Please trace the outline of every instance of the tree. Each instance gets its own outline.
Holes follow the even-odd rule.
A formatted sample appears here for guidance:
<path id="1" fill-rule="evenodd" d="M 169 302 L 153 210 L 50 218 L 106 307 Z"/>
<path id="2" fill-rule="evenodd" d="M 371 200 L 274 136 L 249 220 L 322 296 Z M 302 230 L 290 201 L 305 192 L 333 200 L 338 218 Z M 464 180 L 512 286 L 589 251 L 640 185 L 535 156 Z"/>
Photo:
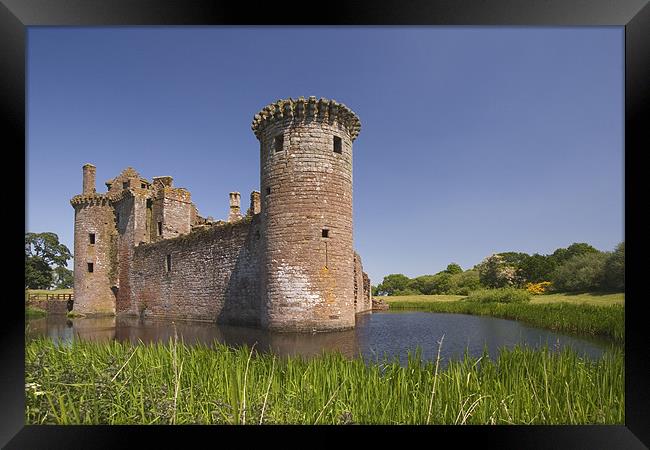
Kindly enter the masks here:
<path id="1" fill-rule="evenodd" d="M 61 269 L 65 269 L 68 260 L 72 258 L 71 252 L 65 245 L 60 243 L 58 236 L 54 233 L 47 232 L 43 233 L 25 233 L 25 287 L 35 289 L 47 289 L 51 287 L 55 274 L 55 270 L 58 270 L 58 277 L 65 277 L 65 272 Z"/>
<path id="2" fill-rule="evenodd" d="M 507 264 L 502 256 L 498 254 L 493 254 L 482 261 L 476 268 L 478 270 L 480 283 L 487 287 L 493 288 L 497 288 L 517 285 L 519 281 L 517 275 L 517 271 L 515 267 Z"/>
<path id="3" fill-rule="evenodd" d="M 463 272 L 463 271 L 460 265 L 456 263 L 450 263 L 447 267 L 444 272 L 445 272 L 452 275 L 458 274 Z"/>
<path id="4" fill-rule="evenodd" d="M 430 295 L 435 292 L 436 284 L 436 275 L 422 275 L 410 280 L 407 285 L 407 288 L 414 290 L 424 295 Z"/>
<path id="5" fill-rule="evenodd" d="M 557 265 L 554 259 L 550 256 L 542 255 L 535 253 L 526 259 L 522 264 L 520 268 L 521 276 L 527 281 L 533 283 L 537 283 L 550 280 L 551 276 Z"/>
<path id="6" fill-rule="evenodd" d="M 525 262 L 530 257 L 528 254 L 519 252 L 504 252 L 496 254 L 504 259 L 502 260 L 506 265 L 511 266 L 518 270 Z"/>
<path id="7" fill-rule="evenodd" d="M 473 291 L 481 288 L 481 285 L 479 276 L 479 272 L 475 270 L 468 270 L 461 273 L 453 275 L 452 280 L 452 288 L 448 294 L 463 295 L 469 295 L 469 293 Z"/>
<path id="8" fill-rule="evenodd" d="M 383 281 L 377 287 L 379 294 L 384 295 L 395 295 L 396 292 L 406 290 L 409 279 L 408 277 L 402 274 L 391 274 L 384 277 Z"/>
<path id="9" fill-rule="evenodd" d="M 70 270 L 65 267 L 60 266 L 55 268 L 53 272 L 54 277 L 54 284 L 55 288 L 59 289 L 63 289 L 72 288 L 74 283 L 73 271 Z"/>
<path id="10" fill-rule="evenodd" d="M 602 289 L 605 264 L 609 255 L 602 252 L 588 252 L 581 254 L 575 255 L 556 268 L 552 275 L 551 279 L 554 289 L 558 291 L 579 292 L 596 291 Z"/>
<path id="11" fill-rule="evenodd" d="M 26 258 L 25 263 L 25 288 L 34 289 L 48 289 L 52 284 L 52 271 L 50 267 L 42 258 L 36 256 L 34 257 Z"/>
<path id="12" fill-rule="evenodd" d="M 621 242 L 609 256 L 605 262 L 603 278 L 603 287 L 607 290 L 616 291 L 620 292 L 625 290 L 625 243 Z"/>
<path id="13" fill-rule="evenodd" d="M 586 243 L 574 243 L 565 249 L 566 248 L 560 248 L 556 250 L 551 256 L 557 266 L 562 264 L 575 256 L 582 255 L 589 253 L 599 253 L 599 250 L 590 245 Z"/>

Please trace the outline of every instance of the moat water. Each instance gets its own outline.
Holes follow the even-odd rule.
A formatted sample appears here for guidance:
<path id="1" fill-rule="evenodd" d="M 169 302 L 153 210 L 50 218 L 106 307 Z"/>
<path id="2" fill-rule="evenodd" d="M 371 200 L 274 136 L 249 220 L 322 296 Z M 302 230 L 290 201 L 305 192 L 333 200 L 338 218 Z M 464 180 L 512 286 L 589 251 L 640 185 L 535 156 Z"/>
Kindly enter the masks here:
<path id="1" fill-rule="evenodd" d="M 439 341 L 443 338 L 440 353 L 443 367 L 449 359 L 460 359 L 466 351 L 470 356 L 481 357 L 485 348 L 493 359 L 497 356 L 499 348 L 521 345 L 537 348 L 547 345 L 553 352 L 568 346 L 584 357 L 597 360 L 612 343 L 608 340 L 573 336 L 533 327 L 516 321 L 489 317 L 458 314 L 445 314 L 415 311 L 386 311 L 357 315 L 357 328 L 347 331 L 312 334 L 288 333 L 275 333 L 257 329 L 197 322 L 128 318 L 82 318 L 70 319 L 62 315 L 29 320 L 25 323 L 27 340 L 42 335 L 67 344 L 77 339 L 97 341 L 115 340 L 136 343 L 168 342 L 176 336 L 188 344 L 202 343 L 210 345 L 215 341 L 232 346 L 254 346 L 257 351 L 272 352 L 280 356 L 291 355 L 314 356 L 326 351 L 338 351 L 349 357 L 361 356 L 368 362 L 381 361 L 384 356 L 390 359 L 398 358 L 402 365 L 406 364 L 409 352 L 421 349 L 421 359 L 436 361 Z"/>

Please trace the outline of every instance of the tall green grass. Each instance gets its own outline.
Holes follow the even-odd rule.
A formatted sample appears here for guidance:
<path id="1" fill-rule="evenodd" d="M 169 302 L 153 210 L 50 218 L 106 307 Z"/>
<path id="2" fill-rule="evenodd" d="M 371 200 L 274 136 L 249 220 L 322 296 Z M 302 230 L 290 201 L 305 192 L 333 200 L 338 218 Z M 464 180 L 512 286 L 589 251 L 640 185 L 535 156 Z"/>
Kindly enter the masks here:
<path id="1" fill-rule="evenodd" d="M 622 342 L 625 336 L 624 317 L 624 307 L 619 305 L 605 306 L 596 306 L 584 304 L 554 303 L 542 304 L 520 303 L 487 303 L 462 301 L 452 302 L 393 302 L 388 301 L 390 308 L 394 310 L 403 309 L 424 310 L 432 312 L 484 315 L 522 321 L 532 325 L 553 330 L 572 333 L 608 337 Z"/>
<path id="2" fill-rule="evenodd" d="M 532 295 L 524 289 L 518 289 L 510 287 L 503 287 L 505 288 L 491 289 L 481 289 L 472 292 L 463 300 L 469 302 L 479 302 L 484 303 L 488 302 L 509 303 L 521 303 L 530 302 Z"/>
<path id="3" fill-rule="evenodd" d="M 25 317 L 28 318 L 37 318 L 44 317 L 48 314 L 47 313 L 46 311 L 40 308 L 32 307 L 26 307 L 25 310 Z"/>
<path id="4" fill-rule="evenodd" d="M 519 347 L 502 351 L 493 362 L 485 353 L 481 358 L 466 357 L 439 370 L 437 362 L 423 362 L 417 353 L 409 355 L 408 365 L 404 368 L 394 361 L 368 365 L 360 358 L 350 360 L 337 353 L 328 353 L 309 359 L 297 357 L 279 358 L 271 354 L 259 354 L 251 348 L 230 348 L 219 344 L 190 346 L 171 341 L 167 344 L 134 345 L 115 341 L 104 343 L 77 341 L 65 347 L 44 338 L 28 342 L 26 349 L 26 424 L 428 424 L 622 424 L 624 420 L 624 358 L 621 350 L 612 349 L 597 361 L 584 360 L 568 348 L 557 353 L 547 349 L 537 350 Z"/>

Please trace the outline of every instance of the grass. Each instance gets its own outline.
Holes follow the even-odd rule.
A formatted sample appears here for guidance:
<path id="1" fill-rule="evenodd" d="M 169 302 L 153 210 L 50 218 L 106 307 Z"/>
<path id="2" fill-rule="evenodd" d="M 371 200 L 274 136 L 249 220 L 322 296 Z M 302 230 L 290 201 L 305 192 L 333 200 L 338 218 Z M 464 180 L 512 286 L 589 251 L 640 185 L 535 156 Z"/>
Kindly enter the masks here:
<path id="1" fill-rule="evenodd" d="M 39 308 L 33 307 L 26 307 L 25 310 L 25 317 L 28 318 L 35 318 L 44 317 L 48 314 L 45 310 Z"/>
<path id="2" fill-rule="evenodd" d="M 507 319 L 518 320 L 532 325 L 557 331 L 608 337 L 622 342 L 625 336 L 624 319 L 624 307 L 616 304 L 609 306 L 596 306 L 588 304 L 573 304 L 564 302 L 554 303 L 483 303 L 460 301 L 451 302 L 417 301 L 406 302 L 402 301 L 393 302 L 387 299 L 391 309 L 412 309 L 443 313 L 454 313 L 493 316 Z"/>
<path id="3" fill-rule="evenodd" d="M 271 354 L 260 354 L 249 348 L 230 348 L 220 344 L 188 346 L 171 340 L 166 344 L 134 345 L 130 343 L 75 341 L 70 345 L 61 346 L 43 337 L 26 344 L 26 424 L 451 424 L 624 424 L 624 355 L 621 349 L 608 350 L 600 360 L 583 360 L 569 348 L 558 352 L 520 347 L 502 350 L 494 361 L 486 355 L 450 362 L 446 369 L 438 371 L 438 363 L 421 361 L 417 353 L 410 355 L 407 368 L 394 361 L 368 365 L 360 358 L 349 360 L 335 352 L 309 359 L 297 357 L 279 358 Z"/>
<path id="4" fill-rule="evenodd" d="M 573 304 L 586 304 L 598 306 L 624 305 L 625 297 L 625 293 L 605 293 L 601 294 L 597 293 L 581 293 L 577 294 L 558 293 L 552 294 L 536 295 L 532 297 L 531 303 L 536 304 L 554 303 L 565 302 Z"/>
<path id="5" fill-rule="evenodd" d="M 580 293 L 576 294 L 564 293 L 558 293 L 554 294 L 532 295 L 531 304 L 558 303 L 563 302 L 575 304 L 587 304 L 599 306 L 624 305 L 624 293 Z M 383 299 L 391 304 L 405 302 L 447 302 L 461 300 L 467 296 L 458 295 L 412 295 L 408 296 L 376 297 Z"/>
<path id="6" fill-rule="evenodd" d="M 447 302 L 456 301 L 465 298 L 465 296 L 459 295 L 409 295 L 405 296 L 388 296 L 376 297 L 374 298 L 382 299 L 390 303 L 409 302 Z"/>

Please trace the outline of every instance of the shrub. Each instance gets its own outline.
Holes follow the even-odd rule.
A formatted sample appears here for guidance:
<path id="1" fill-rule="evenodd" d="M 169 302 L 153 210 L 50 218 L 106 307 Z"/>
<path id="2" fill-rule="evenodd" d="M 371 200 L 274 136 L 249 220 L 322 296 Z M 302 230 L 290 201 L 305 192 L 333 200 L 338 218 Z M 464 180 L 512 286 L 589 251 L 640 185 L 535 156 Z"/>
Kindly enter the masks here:
<path id="1" fill-rule="evenodd" d="M 566 261 L 553 272 L 552 279 L 554 289 L 558 291 L 581 292 L 600 290 L 602 288 L 605 265 L 609 255 L 605 253 L 598 252 L 596 253 L 591 252 L 571 257 Z"/>
<path id="2" fill-rule="evenodd" d="M 526 286 L 526 290 L 530 293 L 534 295 L 539 295 L 545 293 L 547 289 L 549 289 L 552 283 L 548 281 L 542 281 L 544 282 L 534 283 L 527 283 Z"/>
<path id="3" fill-rule="evenodd" d="M 486 303 L 490 302 L 497 303 L 520 303 L 529 302 L 531 298 L 531 294 L 525 290 L 508 287 L 504 288 L 492 289 L 482 289 L 473 292 L 464 300 L 470 302 L 477 302 Z"/>
<path id="4" fill-rule="evenodd" d="M 625 290 L 625 249 L 624 242 L 621 242 L 616 248 L 613 253 L 611 253 L 605 263 L 603 278 L 603 289 L 620 292 Z"/>

